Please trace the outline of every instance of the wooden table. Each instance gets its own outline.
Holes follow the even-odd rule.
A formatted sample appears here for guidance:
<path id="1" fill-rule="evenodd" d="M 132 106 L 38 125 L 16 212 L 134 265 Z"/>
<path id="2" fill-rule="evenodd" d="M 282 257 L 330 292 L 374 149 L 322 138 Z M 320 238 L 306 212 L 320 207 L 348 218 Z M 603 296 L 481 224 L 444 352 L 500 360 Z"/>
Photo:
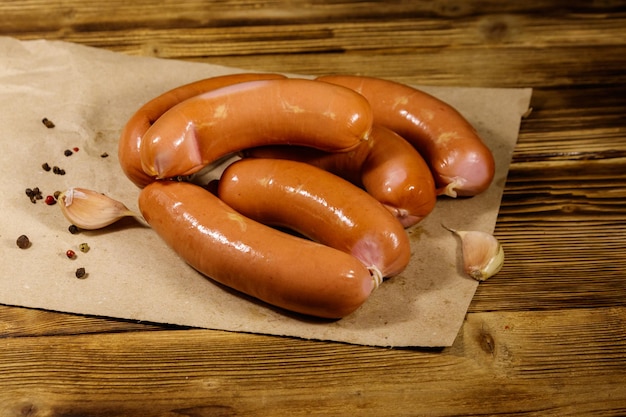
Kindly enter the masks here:
<path id="1" fill-rule="evenodd" d="M 488 87 L 533 87 L 532 113 L 523 121 L 495 233 L 506 247 L 507 263 L 498 276 L 480 286 L 453 347 L 442 349 L 385 349 L 266 336 L 182 328 L 0 306 L 0 416 L 333 416 L 356 415 L 390 416 L 417 415 L 625 415 L 626 407 L 626 3 L 622 1 L 429 1 L 347 2 L 330 1 L 252 2 L 242 0 L 211 2 L 196 0 L 134 1 L 100 0 L 88 1 L 22 0 L 0 3 L 0 34 L 23 39 L 60 39 L 134 55 L 148 55 L 258 69 L 309 74 L 335 72 L 358 73 L 418 84 Z"/>

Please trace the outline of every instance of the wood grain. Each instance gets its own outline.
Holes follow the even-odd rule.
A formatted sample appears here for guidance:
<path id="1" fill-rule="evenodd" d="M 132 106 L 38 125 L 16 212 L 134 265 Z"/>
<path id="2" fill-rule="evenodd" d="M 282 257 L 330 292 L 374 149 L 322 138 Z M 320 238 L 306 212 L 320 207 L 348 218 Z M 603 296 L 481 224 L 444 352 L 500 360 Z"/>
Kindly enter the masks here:
<path id="1" fill-rule="evenodd" d="M 358 72 L 416 83 L 506 87 L 592 84 L 601 75 L 601 84 L 618 83 L 623 77 L 622 57 L 626 52 L 623 38 L 626 15 L 620 2 L 608 2 L 606 7 L 591 6 L 582 1 L 558 9 L 548 2 L 525 2 L 521 5 L 503 5 L 498 2 L 392 2 L 380 3 L 358 2 L 295 2 L 284 5 L 280 2 L 171 2 L 95 2 L 87 7 L 81 2 L 55 2 L 31 1 L 5 11 L 6 34 L 26 39 L 39 38 L 60 39 L 131 54 L 183 59 L 271 71 L 284 71 L 316 75 L 329 73 L 329 68 L 337 72 Z M 596 70 L 600 61 L 603 65 L 601 71 Z"/>
<path id="2" fill-rule="evenodd" d="M 476 313 L 469 316 L 455 345 L 442 351 L 382 349 L 327 343 L 269 337 L 200 330 L 120 333 L 78 336 L 19 337 L 6 340 L 0 384 L 5 388 L 0 399 L 12 398 L 2 415 L 18 415 L 19 410 L 30 410 L 28 415 L 178 415 L 208 416 L 217 415 L 275 415 L 296 416 L 353 413 L 387 416 L 434 415 L 470 415 L 481 409 L 481 414 L 512 413 L 523 408 L 531 415 L 599 415 L 626 410 L 626 396 L 621 379 L 624 373 L 626 307 L 555 312 Z"/>
<path id="3" fill-rule="evenodd" d="M 533 87 L 532 112 L 522 123 L 495 231 L 505 248 L 507 260 L 501 273 L 480 285 L 455 344 L 447 349 L 384 349 L 295 339 L 204 330 L 0 306 L 0 417 L 8 416 L 311 416 L 363 415 L 382 416 L 524 415 L 529 416 L 617 416 L 626 414 L 626 121 L 626 5 L 623 1 L 537 0 L 523 2 L 434 0 L 396 1 L 224 1 L 21 0 L 0 3 L 0 36 L 69 41 L 128 54 L 214 63 L 252 69 L 319 75 L 334 72 L 359 73 L 419 84 L 488 87 Z"/>

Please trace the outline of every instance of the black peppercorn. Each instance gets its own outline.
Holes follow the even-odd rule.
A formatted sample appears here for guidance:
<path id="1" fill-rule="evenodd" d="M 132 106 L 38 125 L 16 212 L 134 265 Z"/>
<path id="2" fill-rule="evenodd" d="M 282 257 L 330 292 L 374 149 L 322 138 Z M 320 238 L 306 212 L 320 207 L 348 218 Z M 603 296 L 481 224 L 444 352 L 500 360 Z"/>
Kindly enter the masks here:
<path id="1" fill-rule="evenodd" d="M 43 198 L 43 196 L 41 192 L 38 187 L 34 187 L 36 188 L 26 188 L 25 191 L 26 194 L 29 198 L 32 203 L 36 203 L 36 200 L 39 200 Z"/>
<path id="2" fill-rule="evenodd" d="M 21 249 L 26 249 L 30 247 L 31 245 L 31 243 L 27 235 L 21 235 L 17 238 L 16 242 L 17 246 Z"/>

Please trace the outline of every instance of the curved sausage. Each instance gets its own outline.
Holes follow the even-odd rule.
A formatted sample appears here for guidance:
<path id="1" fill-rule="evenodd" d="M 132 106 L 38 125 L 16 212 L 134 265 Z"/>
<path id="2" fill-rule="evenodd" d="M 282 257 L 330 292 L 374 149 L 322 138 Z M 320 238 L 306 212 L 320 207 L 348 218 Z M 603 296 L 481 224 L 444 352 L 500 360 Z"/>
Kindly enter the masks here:
<path id="1" fill-rule="evenodd" d="M 422 155 L 429 165 L 441 194 L 452 196 L 471 196 L 485 191 L 494 179 L 495 161 L 489 148 L 484 144 L 471 124 L 456 110 L 446 103 L 424 92 L 403 84 L 377 78 L 345 75 L 332 75 L 317 78 L 317 80 L 348 87 L 362 94 L 369 100 L 374 112 L 375 123 L 388 127 L 410 142 Z"/>
<path id="2" fill-rule="evenodd" d="M 157 181 L 148 185 L 140 192 L 139 205 L 142 215 L 161 238 L 190 265 L 203 274 L 227 286 L 278 307 L 304 314 L 327 318 L 341 318 L 351 313 L 364 303 L 377 284 L 363 264 L 351 255 L 329 247 L 273 229 L 242 216 L 216 197 L 199 186 L 190 183 L 169 181 Z"/>
<path id="3" fill-rule="evenodd" d="M 410 259 L 411 251 L 408 236 L 401 224 L 382 205 L 366 192 L 340 177 L 306 163 L 282 159 L 245 158 L 227 166 L 218 183 L 218 197 L 234 209 L 244 215 L 262 223 L 291 229 L 315 241 L 351 254 L 362 262 L 372 271 L 378 271 L 384 277 L 395 276 L 405 269 Z"/>
<path id="4" fill-rule="evenodd" d="M 245 82 L 214 90 L 188 99 L 173 107 L 161 116 L 148 130 L 143 137 L 140 151 L 143 170 L 149 175 L 161 178 L 191 175 L 222 156 L 250 147 L 272 144 L 293 144 L 309 146 L 328 151 L 348 151 L 367 138 L 371 129 L 373 117 L 369 103 L 364 97 L 345 87 L 303 79 L 284 79 Z"/>
<path id="5" fill-rule="evenodd" d="M 242 73 L 208 78 L 180 86 L 166 92 L 149 101 L 139 108 L 127 122 L 121 134 L 118 146 L 118 156 L 123 171 L 130 180 L 141 188 L 154 180 L 144 172 L 141 165 L 140 153 L 141 139 L 150 126 L 164 113 L 175 105 L 187 99 L 199 94 L 222 87 L 242 82 L 266 79 L 278 79 L 286 77 L 279 74 L 249 73 Z"/>
<path id="6" fill-rule="evenodd" d="M 418 152 L 405 140 L 394 132 L 382 126 L 374 125 L 368 141 L 361 144 L 352 151 L 339 153 L 328 153 L 310 148 L 277 145 L 244 150 L 243 156 L 288 159 L 305 162 L 326 170 L 364 188 L 371 195 L 385 206 L 400 222 L 405 227 L 409 227 L 419 222 L 434 209 L 437 196 L 433 177 L 427 164 Z"/>

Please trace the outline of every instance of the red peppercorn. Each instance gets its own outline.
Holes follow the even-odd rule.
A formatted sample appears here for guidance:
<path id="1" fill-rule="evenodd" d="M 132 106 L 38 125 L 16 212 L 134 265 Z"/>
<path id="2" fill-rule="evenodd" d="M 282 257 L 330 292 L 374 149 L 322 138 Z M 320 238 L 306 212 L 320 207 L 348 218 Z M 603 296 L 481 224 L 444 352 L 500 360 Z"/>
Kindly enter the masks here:
<path id="1" fill-rule="evenodd" d="M 66 251 L 66 256 L 70 259 L 74 259 L 76 256 L 75 252 L 72 250 L 70 249 Z"/>
<path id="2" fill-rule="evenodd" d="M 45 199 L 45 203 L 48 205 L 52 205 L 56 204 L 57 200 L 51 195 L 47 195 Z"/>
<path id="3" fill-rule="evenodd" d="M 79 150 L 79 148 L 78 147 L 74 147 L 73 150 L 74 152 L 78 152 Z"/>

